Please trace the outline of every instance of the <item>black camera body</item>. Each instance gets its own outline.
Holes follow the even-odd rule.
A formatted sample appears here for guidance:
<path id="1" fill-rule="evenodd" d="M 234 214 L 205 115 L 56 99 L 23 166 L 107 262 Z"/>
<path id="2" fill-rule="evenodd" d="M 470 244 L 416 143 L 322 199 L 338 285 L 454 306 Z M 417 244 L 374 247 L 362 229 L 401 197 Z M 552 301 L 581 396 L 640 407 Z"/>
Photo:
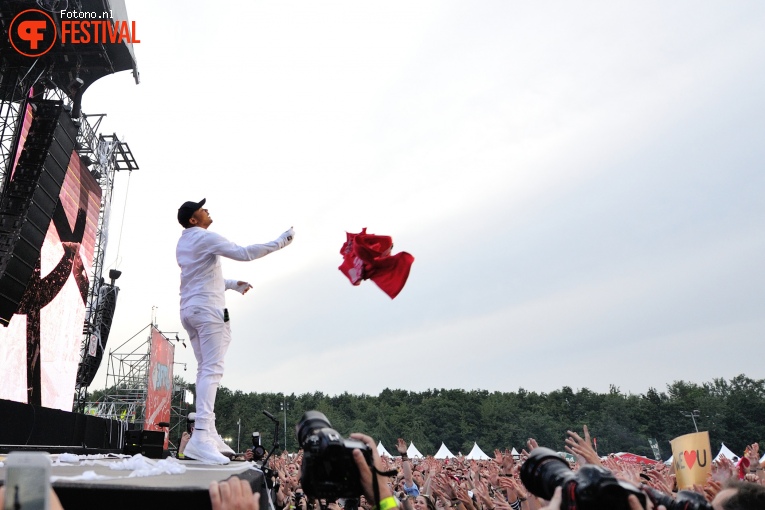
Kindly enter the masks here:
<path id="1" fill-rule="evenodd" d="M 575 474 L 566 462 L 555 452 L 547 448 L 535 448 L 521 467 L 521 481 L 532 493 L 546 500 L 551 500 L 556 487 L 561 486 L 563 501 L 560 508 L 588 510 L 629 510 L 628 495 L 635 495 L 640 500 L 642 507 L 646 508 L 646 495 L 636 486 L 616 479 L 609 471 L 599 466 L 591 465 L 584 466 Z"/>
<path id="2" fill-rule="evenodd" d="M 555 452 L 547 448 L 535 448 L 521 467 L 521 481 L 532 493 L 546 500 L 551 499 L 556 487 L 562 486 L 562 500 L 561 508 L 572 510 L 629 510 L 628 496 L 633 495 L 637 497 L 642 507 L 646 508 L 646 499 L 651 499 L 654 504 L 664 504 L 668 510 L 712 510 L 710 505 L 698 494 L 681 491 L 676 499 L 648 487 L 641 488 L 627 482 L 617 480 L 610 471 L 600 466 L 588 465 L 582 467 L 575 474 L 566 462 Z"/>
<path id="3" fill-rule="evenodd" d="M 303 452 L 301 471 L 301 486 L 308 497 L 331 500 L 341 498 L 358 498 L 363 492 L 360 481 L 359 472 L 352 453 L 354 449 L 360 449 L 370 467 L 373 462 L 372 451 L 366 444 L 360 441 L 343 437 L 335 430 L 331 426 L 325 415 L 317 411 L 307 411 L 296 426 L 298 440 Z"/>
<path id="4" fill-rule="evenodd" d="M 252 432 L 252 447 L 253 461 L 258 462 L 262 460 L 265 455 L 265 448 L 261 444 L 261 437 L 259 432 Z"/>

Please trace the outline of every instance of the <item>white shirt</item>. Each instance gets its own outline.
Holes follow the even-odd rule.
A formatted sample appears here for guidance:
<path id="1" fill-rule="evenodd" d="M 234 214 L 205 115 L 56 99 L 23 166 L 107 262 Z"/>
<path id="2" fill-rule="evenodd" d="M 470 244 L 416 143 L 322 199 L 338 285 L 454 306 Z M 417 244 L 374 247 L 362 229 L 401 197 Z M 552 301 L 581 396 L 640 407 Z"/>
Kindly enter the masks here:
<path id="1" fill-rule="evenodd" d="M 286 232 L 276 240 L 265 244 L 256 244 L 244 247 L 229 241 L 220 235 L 199 227 L 190 227 L 183 231 L 176 248 L 177 262 L 181 269 L 180 302 L 181 310 L 190 306 L 207 306 L 221 309 L 225 307 L 224 291 L 228 289 L 237 289 L 237 280 L 224 280 L 222 273 L 220 256 L 240 261 L 247 261 L 257 259 L 282 248 L 292 240 L 286 238 L 290 231 Z"/>

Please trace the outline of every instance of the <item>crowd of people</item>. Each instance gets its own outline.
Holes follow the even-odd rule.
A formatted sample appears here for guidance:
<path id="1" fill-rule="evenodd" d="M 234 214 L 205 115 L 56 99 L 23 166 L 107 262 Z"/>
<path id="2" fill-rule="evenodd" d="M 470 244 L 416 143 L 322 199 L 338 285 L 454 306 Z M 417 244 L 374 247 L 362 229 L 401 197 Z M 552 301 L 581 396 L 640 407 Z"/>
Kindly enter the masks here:
<path id="1" fill-rule="evenodd" d="M 395 457 L 379 456 L 371 438 L 369 444 L 374 451 L 377 471 L 381 473 L 394 471 L 396 476 L 380 477 L 380 499 L 390 496 L 394 498 L 396 507 L 406 510 L 554 510 L 560 509 L 561 496 L 559 492 L 548 502 L 529 492 L 520 479 L 520 466 L 538 445 L 534 439 L 530 439 L 518 460 L 507 451 L 494 450 L 494 459 L 483 461 L 466 459 L 461 456 L 449 459 L 422 458 L 408 459 L 406 442 L 400 438 L 395 446 L 399 455 Z M 765 476 L 759 460 L 759 445 L 755 443 L 748 447 L 744 456 L 748 461 L 746 471 L 742 472 L 741 465 L 724 458 L 714 463 L 706 484 L 692 488 L 716 510 L 765 509 Z M 587 464 L 603 466 L 617 478 L 639 487 L 646 486 L 673 497 L 678 492 L 672 467 L 663 464 L 645 465 L 626 462 L 614 456 L 601 458 L 594 449 L 586 426 L 583 435 L 569 430 L 565 449 L 577 459 L 570 467 L 575 471 Z M 357 502 L 352 500 L 322 501 L 307 498 L 300 484 L 302 453 L 273 456 L 268 466 L 278 474 L 275 486 L 274 504 L 277 510 L 353 510 L 356 505 L 363 510 L 390 510 L 385 506 L 375 502 L 372 493 L 367 491 Z M 635 510 L 643 507 L 636 498 L 632 497 Z M 358 464 L 364 477 L 364 461 Z"/>
<path id="2" fill-rule="evenodd" d="M 363 494 L 357 499 L 320 500 L 310 498 L 301 487 L 303 452 L 270 456 L 266 472 L 270 474 L 270 499 L 276 510 L 563 510 L 563 496 L 559 486 L 549 502 L 531 493 L 521 480 L 521 467 L 538 445 L 534 439 L 529 439 L 518 460 L 508 451 L 495 450 L 493 460 L 470 460 L 460 456 L 448 459 L 422 458 L 412 459 L 407 456 L 406 441 L 398 439 L 396 449 L 399 455 L 395 457 L 380 456 L 372 437 L 353 433 L 350 437 L 366 444 L 372 459 L 371 464 L 358 448 L 352 452 Z M 760 459 L 758 443 L 752 443 L 737 464 L 725 458 L 715 461 L 706 483 L 691 488 L 702 505 L 688 508 L 711 508 L 715 510 L 765 510 L 765 477 Z M 596 465 L 606 469 L 616 478 L 637 487 L 649 487 L 671 498 L 679 493 L 672 467 L 663 464 L 645 465 L 626 462 L 612 456 L 601 458 L 595 450 L 585 426 L 583 436 L 569 430 L 565 449 L 577 459 L 568 466 L 574 471 L 589 465 Z M 254 493 L 249 482 L 233 477 L 226 481 L 212 482 L 209 488 L 212 510 L 260 510 L 260 496 Z M 627 500 L 629 510 L 654 509 L 653 503 L 647 498 L 645 506 L 633 494 Z M 51 510 L 63 510 L 55 494 L 51 492 Z M 245 454 L 245 461 L 252 460 L 254 454 L 249 449 Z M 667 510 L 664 505 L 657 505 L 656 510 Z M 5 488 L 0 486 L 0 502 Z"/>

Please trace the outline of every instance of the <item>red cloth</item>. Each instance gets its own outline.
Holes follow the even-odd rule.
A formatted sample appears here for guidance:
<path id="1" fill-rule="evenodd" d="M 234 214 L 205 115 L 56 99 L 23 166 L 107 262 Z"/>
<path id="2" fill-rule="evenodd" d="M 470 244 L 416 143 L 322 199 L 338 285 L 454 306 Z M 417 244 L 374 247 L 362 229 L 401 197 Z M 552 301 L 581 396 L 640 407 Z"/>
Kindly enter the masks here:
<path id="1" fill-rule="evenodd" d="M 741 457 L 737 464 L 738 469 L 739 473 L 739 479 L 743 481 L 746 477 L 746 474 L 750 465 L 750 460 L 746 457 Z"/>
<path id="2" fill-rule="evenodd" d="M 394 255 L 390 255 L 393 245 L 392 238 L 388 236 L 381 236 L 367 233 L 364 227 L 361 232 L 357 234 L 347 233 L 347 240 L 343 245 L 340 252 L 343 257 L 343 262 L 338 268 L 349 280 L 354 285 L 359 285 L 362 280 L 370 279 L 392 299 L 398 295 L 406 283 L 414 257 L 406 252 L 401 252 Z"/>

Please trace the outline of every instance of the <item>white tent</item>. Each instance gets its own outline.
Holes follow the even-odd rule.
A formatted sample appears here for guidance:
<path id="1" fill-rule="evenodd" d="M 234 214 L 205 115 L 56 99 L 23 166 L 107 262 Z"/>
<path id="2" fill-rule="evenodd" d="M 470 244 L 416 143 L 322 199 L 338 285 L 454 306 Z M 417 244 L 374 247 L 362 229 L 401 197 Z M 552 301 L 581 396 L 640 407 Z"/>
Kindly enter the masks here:
<path id="1" fill-rule="evenodd" d="M 491 458 L 482 451 L 475 441 L 474 446 L 470 453 L 466 457 L 467 459 L 472 460 L 488 460 Z"/>
<path id="2" fill-rule="evenodd" d="M 381 440 L 377 445 L 377 449 L 378 453 L 381 457 L 386 456 L 391 457 L 390 453 L 387 450 L 382 444 Z"/>
<path id="3" fill-rule="evenodd" d="M 739 458 L 733 452 L 724 445 L 724 443 L 721 443 L 721 448 L 717 456 L 715 457 L 714 461 L 718 461 L 721 457 L 725 457 L 730 460 L 732 461 Z"/>
<path id="4" fill-rule="evenodd" d="M 520 457 L 520 453 L 515 449 L 517 448 L 513 447 L 511 453 L 515 460 L 518 460 Z"/>
<path id="5" fill-rule="evenodd" d="M 449 450 L 442 441 L 441 446 L 438 451 L 434 456 L 434 458 L 439 459 L 453 458 L 455 457 Z"/>
<path id="6" fill-rule="evenodd" d="M 407 450 L 407 454 L 409 458 L 423 458 L 423 456 L 419 451 L 414 445 L 411 441 L 410 444 Z"/>

